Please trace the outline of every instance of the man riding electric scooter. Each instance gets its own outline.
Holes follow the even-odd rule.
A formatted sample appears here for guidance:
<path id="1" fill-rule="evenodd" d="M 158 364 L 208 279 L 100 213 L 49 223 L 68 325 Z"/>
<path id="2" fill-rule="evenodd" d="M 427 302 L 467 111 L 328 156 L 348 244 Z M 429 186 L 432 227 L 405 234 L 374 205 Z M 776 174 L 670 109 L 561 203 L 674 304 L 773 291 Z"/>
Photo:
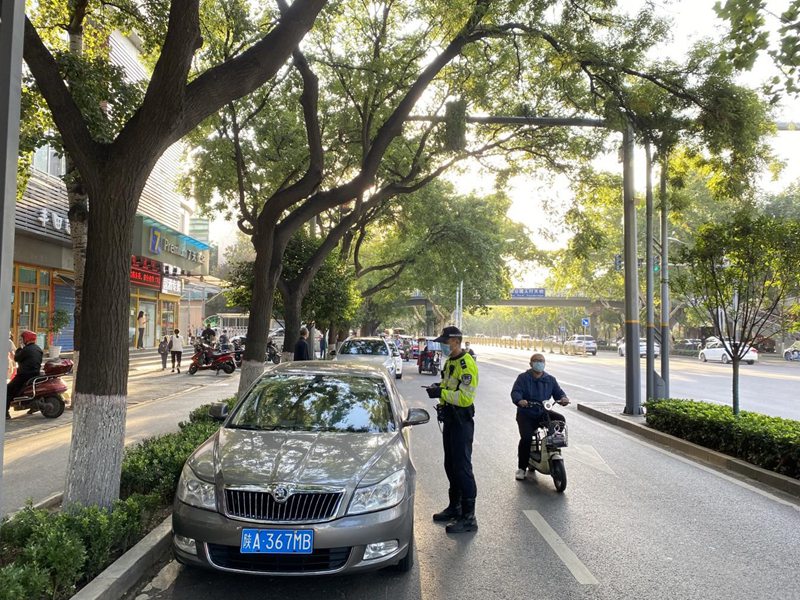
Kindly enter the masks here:
<path id="1" fill-rule="evenodd" d="M 7 395 L 6 420 L 11 419 L 9 408 L 12 400 L 16 397 L 30 379 L 39 375 L 40 373 L 43 356 L 43 351 L 36 343 L 37 338 L 35 333 L 31 331 L 22 331 L 21 336 L 22 346 L 16 350 L 14 358 L 18 365 L 16 374 L 12 380 L 7 383 Z"/>

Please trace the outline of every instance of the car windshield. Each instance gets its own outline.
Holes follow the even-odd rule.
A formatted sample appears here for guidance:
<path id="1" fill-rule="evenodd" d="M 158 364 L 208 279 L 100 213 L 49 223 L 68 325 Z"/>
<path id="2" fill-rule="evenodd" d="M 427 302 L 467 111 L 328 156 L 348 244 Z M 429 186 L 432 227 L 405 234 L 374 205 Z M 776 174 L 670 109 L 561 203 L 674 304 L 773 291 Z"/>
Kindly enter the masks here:
<path id="1" fill-rule="evenodd" d="M 388 355 L 388 351 L 386 343 L 380 340 L 352 340 L 344 342 L 340 350 L 339 354 L 362 355 Z"/>
<path id="2" fill-rule="evenodd" d="M 373 377 L 313 374 L 276 374 L 262 378 L 250 392 L 231 418 L 228 428 L 272 431 L 276 430 L 381 433 L 396 431 L 387 389 L 382 380 Z"/>

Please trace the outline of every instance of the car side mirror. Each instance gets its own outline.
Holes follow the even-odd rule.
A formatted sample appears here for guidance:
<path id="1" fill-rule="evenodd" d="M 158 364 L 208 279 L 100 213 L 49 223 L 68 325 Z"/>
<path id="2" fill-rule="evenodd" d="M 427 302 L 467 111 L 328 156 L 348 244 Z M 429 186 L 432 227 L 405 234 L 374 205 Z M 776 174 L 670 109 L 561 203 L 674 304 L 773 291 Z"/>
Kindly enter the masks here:
<path id="1" fill-rule="evenodd" d="M 209 410 L 209 415 L 213 420 L 220 421 L 224 421 L 227 417 L 229 413 L 229 409 L 227 404 L 223 402 L 212 404 Z"/>
<path id="2" fill-rule="evenodd" d="M 402 427 L 424 424 L 430 421 L 430 416 L 427 410 L 420 408 L 410 408 L 407 417 L 402 423 Z"/>

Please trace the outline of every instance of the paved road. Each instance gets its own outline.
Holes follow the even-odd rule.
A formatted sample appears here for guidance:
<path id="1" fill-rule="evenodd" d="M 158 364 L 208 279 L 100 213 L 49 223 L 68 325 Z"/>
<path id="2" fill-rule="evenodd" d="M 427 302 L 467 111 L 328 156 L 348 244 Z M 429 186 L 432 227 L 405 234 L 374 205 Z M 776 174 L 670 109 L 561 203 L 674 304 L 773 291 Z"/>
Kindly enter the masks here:
<path id="1" fill-rule="evenodd" d="M 0 515 L 17 510 L 29 500 L 37 502 L 63 489 L 72 428 L 72 413 L 70 409 L 57 419 L 45 419 L 39 414 L 14 413 L 14 419 L 6 422 L 1 507 Z M 129 378 L 129 396 L 127 418 L 126 443 L 132 443 L 151 436 L 176 430 L 178 422 L 186 420 L 190 411 L 196 406 L 233 395 L 238 387 L 238 372 L 229 376 L 221 373 L 217 376 L 208 370 L 195 375 L 163 373 L 159 369 L 155 371 L 137 373 Z"/>
<path id="2" fill-rule="evenodd" d="M 446 484 L 441 463 L 441 437 L 435 422 L 414 429 L 413 454 L 418 471 L 416 539 L 417 561 L 411 573 L 404 575 L 381 572 L 354 577 L 312 579 L 239 577 L 184 568 L 172 562 L 137 596 L 137 600 L 183 600 L 272 598 L 315 599 L 508 599 L 552 598 L 587 599 L 709 599 L 800 598 L 800 582 L 795 565 L 800 564 L 800 503 L 666 451 L 568 408 L 570 447 L 564 452 L 570 484 L 564 495 L 555 493 L 551 479 L 540 476 L 521 482 L 513 480 L 517 434 L 508 393 L 515 376 L 525 365 L 523 352 L 482 350 L 479 357 L 481 375 L 476 420 L 475 469 L 479 490 L 477 510 L 480 532 L 450 537 L 429 517 L 446 502 Z M 551 358 L 549 368 L 561 379 L 573 402 L 609 400 L 591 389 L 595 384 L 614 394 L 601 377 L 616 359 Z M 418 385 L 434 379 L 408 371 L 399 386 L 412 405 L 429 406 Z"/>

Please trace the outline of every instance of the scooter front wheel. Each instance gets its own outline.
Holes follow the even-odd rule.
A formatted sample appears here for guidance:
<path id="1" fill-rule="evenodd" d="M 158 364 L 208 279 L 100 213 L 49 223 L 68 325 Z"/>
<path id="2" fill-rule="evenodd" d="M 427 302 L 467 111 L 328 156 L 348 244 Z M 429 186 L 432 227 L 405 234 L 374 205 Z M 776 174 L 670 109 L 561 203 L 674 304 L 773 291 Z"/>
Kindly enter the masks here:
<path id="1" fill-rule="evenodd" d="M 567 486 L 567 478 L 566 471 L 563 460 L 551 460 L 551 475 L 557 492 L 563 493 Z"/>
<path id="2" fill-rule="evenodd" d="M 193 364 L 189 366 L 188 372 L 190 375 L 194 375 L 197 372 L 198 368 L 196 364 Z"/>
<path id="3" fill-rule="evenodd" d="M 63 414 L 65 407 L 63 399 L 58 396 L 45 397 L 41 402 L 40 409 L 43 416 L 47 418 L 57 418 Z"/>
<path id="4" fill-rule="evenodd" d="M 222 370 L 227 374 L 232 374 L 235 370 L 235 364 L 230 362 L 227 362 L 222 365 Z"/>

